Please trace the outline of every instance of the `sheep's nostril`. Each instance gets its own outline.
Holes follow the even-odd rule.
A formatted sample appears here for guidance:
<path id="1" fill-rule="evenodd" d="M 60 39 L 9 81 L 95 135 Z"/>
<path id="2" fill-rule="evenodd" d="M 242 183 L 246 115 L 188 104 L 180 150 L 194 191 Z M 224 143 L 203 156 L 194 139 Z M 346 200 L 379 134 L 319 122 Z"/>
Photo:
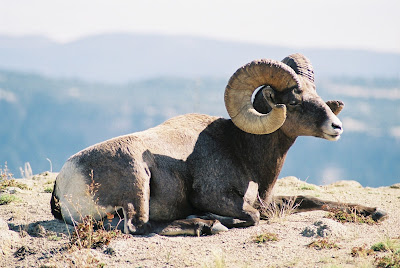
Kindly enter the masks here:
<path id="1" fill-rule="evenodd" d="M 332 123 L 332 127 L 333 129 L 337 129 L 341 130 L 342 128 L 342 126 L 338 124 L 334 123 Z"/>

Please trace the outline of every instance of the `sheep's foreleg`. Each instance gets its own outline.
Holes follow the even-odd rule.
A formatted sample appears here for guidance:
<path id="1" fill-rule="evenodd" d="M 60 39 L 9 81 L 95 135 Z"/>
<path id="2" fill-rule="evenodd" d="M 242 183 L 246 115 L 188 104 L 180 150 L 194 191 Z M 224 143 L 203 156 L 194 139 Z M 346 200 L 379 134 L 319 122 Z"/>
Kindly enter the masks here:
<path id="1" fill-rule="evenodd" d="M 273 198 L 275 203 L 276 204 L 281 207 L 290 203 L 293 209 L 293 213 L 317 210 L 331 211 L 337 209 L 339 209 L 348 212 L 348 213 L 355 212 L 360 215 L 367 216 L 371 216 L 373 220 L 378 221 L 388 217 L 386 212 L 375 207 L 369 207 L 357 204 L 349 203 L 345 203 L 332 201 L 322 200 L 314 197 L 308 196 L 277 196 Z"/>

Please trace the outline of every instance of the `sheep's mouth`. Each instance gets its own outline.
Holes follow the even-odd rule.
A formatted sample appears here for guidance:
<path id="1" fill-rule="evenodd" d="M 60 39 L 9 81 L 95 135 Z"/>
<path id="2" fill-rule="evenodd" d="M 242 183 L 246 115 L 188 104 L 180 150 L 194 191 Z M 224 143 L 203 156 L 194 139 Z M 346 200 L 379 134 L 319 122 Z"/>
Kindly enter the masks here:
<path id="1" fill-rule="evenodd" d="M 335 141 L 339 139 L 340 139 L 340 134 L 329 134 L 324 132 L 323 135 L 324 138 L 331 141 Z"/>

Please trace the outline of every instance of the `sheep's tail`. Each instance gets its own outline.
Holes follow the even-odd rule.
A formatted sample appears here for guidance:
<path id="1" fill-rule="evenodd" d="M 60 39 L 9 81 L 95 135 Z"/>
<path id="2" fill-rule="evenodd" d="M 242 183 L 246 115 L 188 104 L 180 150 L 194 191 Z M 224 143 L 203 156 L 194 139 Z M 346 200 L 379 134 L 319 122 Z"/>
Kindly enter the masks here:
<path id="1" fill-rule="evenodd" d="M 51 200 L 50 202 L 51 208 L 51 212 L 55 218 L 61 220 L 63 219 L 61 211 L 60 202 L 59 204 L 59 199 L 56 193 L 56 181 L 54 184 L 54 188 L 52 194 Z"/>

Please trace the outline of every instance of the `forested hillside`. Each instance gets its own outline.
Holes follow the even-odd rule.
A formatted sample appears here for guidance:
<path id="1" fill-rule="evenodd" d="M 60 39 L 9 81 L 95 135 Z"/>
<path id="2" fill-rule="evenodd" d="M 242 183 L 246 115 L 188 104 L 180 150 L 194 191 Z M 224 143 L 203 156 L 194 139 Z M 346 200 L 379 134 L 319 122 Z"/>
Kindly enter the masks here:
<path id="1" fill-rule="evenodd" d="M 0 71 L 0 164 L 3 168 L 6 162 L 16 177 L 20 177 L 19 168 L 29 161 L 35 174 L 50 169 L 48 159 L 52 161 L 54 171 L 59 171 L 62 165 L 70 155 L 90 145 L 115 136 L 142 130 L 154 126 L 175 115 L 195 112 L 227 117 L 222 97 L 228 77 L 206 77 L 195 79 L 172 77 L 163 77 L 122 84 L 89 83 L 72 79 L 52 79 L 33 74 L 7 71 Z M 376 79 L 336 77 L 317 81 L 317 90 L 323 99 L 341 99 L 347 104 L 340 116 L 344 124 L 344 134 L 338 142 L 329 142 L 324 140 L 306 137 L 300 137 L 289 152 L 285 166 L 281 176 L 293 175 L 312 183 L 322 184 L 341 179 L 355 179 L 365 186 L 390 185 L 400 181 L 400 80 L 386 78 Z"/>

